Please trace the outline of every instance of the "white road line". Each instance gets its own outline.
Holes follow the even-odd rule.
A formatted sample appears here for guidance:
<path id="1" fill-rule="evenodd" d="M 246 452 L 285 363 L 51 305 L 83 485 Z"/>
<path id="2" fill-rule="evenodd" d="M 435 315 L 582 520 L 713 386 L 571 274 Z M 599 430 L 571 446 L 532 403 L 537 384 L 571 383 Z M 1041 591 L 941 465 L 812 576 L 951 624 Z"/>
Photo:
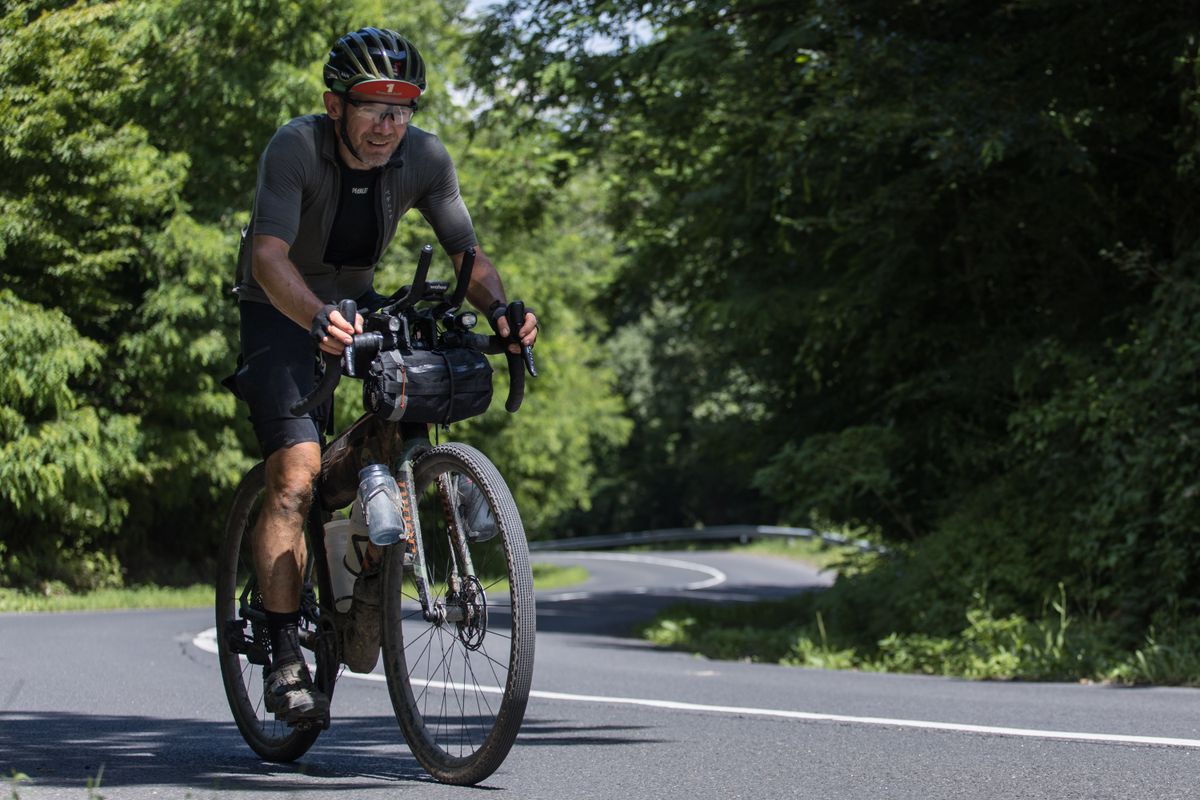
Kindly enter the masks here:
<path id="1" fill-rule="evenodd" d="M 675 559 L 634 554 L 612 553 L 598 553 L 579 551 L 558 551 L 553 554 L 567 556 L 573 559 L 602 560 L 648 564 L 704 573 L 708 578 L 686 584 L 681 587 L 636 587 L 620 591 L 635 594 L 644 594 L 654 591 L 696 591 L 713 587 L 725 583 L 729 578 L 721 571 L 707 565 Z M 538 602 L 555 602 L 590 598 L 594 593 L 584 591 L 547 595 L 538 598 Z M 546 553 L 534 553 L 531 558 L 542 557 Z"/>
<path id="2" fill-rule="evenodd" d="M 550 700 L 639 706 L 673 710 L 829 722 L 987 734 L 1012 737 L 1043 738 L 1095 742 L 1200 748 L 1200 740 L 1192 739 L 1015 728 L 917 720 L 865 717 L 785 710 L 698 704 L 673 701 L 571 694 L 540 691 L 532 691 L 530 696 Z"/>
<path id="3" fill-rule="evenodd" d="M 663 700 L 574 694 L 534 690 L 529 695 L 537 699 L 566 702 L 637 706 L 678 711 L 865 725 L 981 734 L 1011 737 L 1049 739 L 1102 743 L 1167 746 L 1200 749 L 1200 740 L 1180 738 L 1031 729 L 891 718 L 867 717 L 764 708 L 712 705 Z M 195 647 L 216 654 L 216 628 L 211 628 L 197 634 L 192 641 Z M 376 673 L 360 674 L 346 670 L 340 677 L 376 682 L 386 682 L 386 676 Z M 497 694 L 502 693 L 502 688 L 479 686 L 471 690 Z M 451 684 L 428 682 L 437 688 L 449 688 Z"/>
<path id="4" fill-rule="evenodd" d="M 216 628 L 214 627 L 199 632 L 192 640 L 192 644 L 201 650 L 215 655 L 218 654 L 216 635 Z"/>

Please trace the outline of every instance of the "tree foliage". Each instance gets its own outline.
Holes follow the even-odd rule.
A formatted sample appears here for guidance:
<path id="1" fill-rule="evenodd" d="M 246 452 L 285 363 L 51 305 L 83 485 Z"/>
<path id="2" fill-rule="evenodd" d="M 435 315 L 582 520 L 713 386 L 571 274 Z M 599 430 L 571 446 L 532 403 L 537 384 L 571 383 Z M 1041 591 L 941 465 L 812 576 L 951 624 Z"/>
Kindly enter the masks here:
<path id="1" fill-rule="evenodd" d="M 622 480 L 605 491 L 630 523 L 713 523 L 752 514 L 788 521 L 866 525 L 893 544 L 898 555 L 839 587 L 853 611 L 842 620 L 877 637 L 905 629 L 953 630 L 980 589 L 1003 611 L 1035 612 L 1060 583 L 1086 612 L 1136 633 L 1154 618 L 1194 610 L 1200 578 L 1195 542 L 1195 485 L 1188 444 L 1195 439 L 1195 372 L 1189 368 L 1197 234 L 1197 16 L 1190 4 L 1033 1 L 984 7 L 960 0 L 761 3 L 754 0 L 642 3 L 629 0 L 511 0 L 488 17 L 472 67 L 510 111 L 556 116 L 570 149 L 603 164 L 612 184 L 607 214 L 629 256 L 610 296 L 612 319 L 638 344 L 622 375 L 635 425 L 631 444 L 613 457 Z"/>

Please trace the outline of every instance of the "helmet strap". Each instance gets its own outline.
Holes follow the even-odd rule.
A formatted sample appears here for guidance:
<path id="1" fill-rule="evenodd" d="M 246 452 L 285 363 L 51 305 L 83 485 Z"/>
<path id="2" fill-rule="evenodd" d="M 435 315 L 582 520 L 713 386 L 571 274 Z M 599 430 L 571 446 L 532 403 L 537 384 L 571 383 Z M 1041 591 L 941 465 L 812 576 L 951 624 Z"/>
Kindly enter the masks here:
<path id="1" fill-rule="evenodd" d="M 365 163 L 351 143 L 348 134 L 347 126 L 348 108 L 348 97 L 345 93 L 340 95 L 343 106 L 343 111 L 338 123 L 337 128 L 340 139 L 352 156 L 361 163 Z"/>

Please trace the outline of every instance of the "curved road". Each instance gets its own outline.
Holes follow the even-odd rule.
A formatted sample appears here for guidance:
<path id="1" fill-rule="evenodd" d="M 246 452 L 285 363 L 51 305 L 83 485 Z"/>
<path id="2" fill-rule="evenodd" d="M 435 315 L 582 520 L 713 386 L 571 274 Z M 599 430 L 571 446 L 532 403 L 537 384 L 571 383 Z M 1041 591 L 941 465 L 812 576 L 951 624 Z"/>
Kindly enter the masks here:
<path id="1" fill-rule="evenodd" d="M 826 578 L 799 564 L 743 555 L 704 553 L 638 555 L 537 553 L 534 560 L 585 563 L 593 576 L 585 585 L 541 594 L 535 690 L 518 743 L 505 765 L 478 791 L 440 785 L 429 780 L 404 747 L 381 680 L 345 675 L 335 697 L 333 726 L 297 765 L 265 765 L 242 743 L 225 705 L 216 658 L 208 651 L 211 614 L 208 610 L 0 616 L 0 774 L 22 771 L 32 779 L 14 786 L 21 798 L 87 797 L 86 780 L 103 770 L 100 793 L 106 798 L 329 797 L 464 797 L 483 790 L 518 798 L 979 798 L 1194 798 L 1200 746 L 1200 690 L 1128 689 L 1058 684 L 975 683 L 938 678 L 833 672 L 707 660 L 654 648 L 628 636 L 629 627 L 659 607 L 682 597 L 727 602 L 788 594 L 828 583 Z"/>

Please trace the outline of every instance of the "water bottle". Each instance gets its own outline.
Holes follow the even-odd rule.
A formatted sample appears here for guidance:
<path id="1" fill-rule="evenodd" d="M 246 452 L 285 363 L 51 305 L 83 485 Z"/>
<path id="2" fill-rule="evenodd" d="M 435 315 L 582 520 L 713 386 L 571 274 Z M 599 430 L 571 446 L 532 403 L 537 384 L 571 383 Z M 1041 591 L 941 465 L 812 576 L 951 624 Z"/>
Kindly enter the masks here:
<path id="1" fill-rule="evenodd" d="M 367 526 L 370 541 L 378 546 L 386 546 L 396 542 L 405 535 L 406 527 L 404 520 L 400 489 L 387 467 L 381 464 L 373 464 L 366 467 L 359 472 L 360 481 L 357 496 L 357 502 L 361 509 Z"/>
<path id="2" fill-rule="evenodd" d="M 332 519 L 324 525 L 326 551 L 334 597 L 336 610 L 343 613 L 348 612 L 352 604 L 354 583 L 361 572 L 361 561 L 367 537 L 366 528 L 353 514 L 350 519 Z"/>
<path id="3" fill-rule="evenodd" d="M 454 478 L 459 512 L 468 540 L 474 543 L 482 543 L 494 538 L 498 531 L 496 521 L 483 493 L 469 476 L 460 473 Z"/>

